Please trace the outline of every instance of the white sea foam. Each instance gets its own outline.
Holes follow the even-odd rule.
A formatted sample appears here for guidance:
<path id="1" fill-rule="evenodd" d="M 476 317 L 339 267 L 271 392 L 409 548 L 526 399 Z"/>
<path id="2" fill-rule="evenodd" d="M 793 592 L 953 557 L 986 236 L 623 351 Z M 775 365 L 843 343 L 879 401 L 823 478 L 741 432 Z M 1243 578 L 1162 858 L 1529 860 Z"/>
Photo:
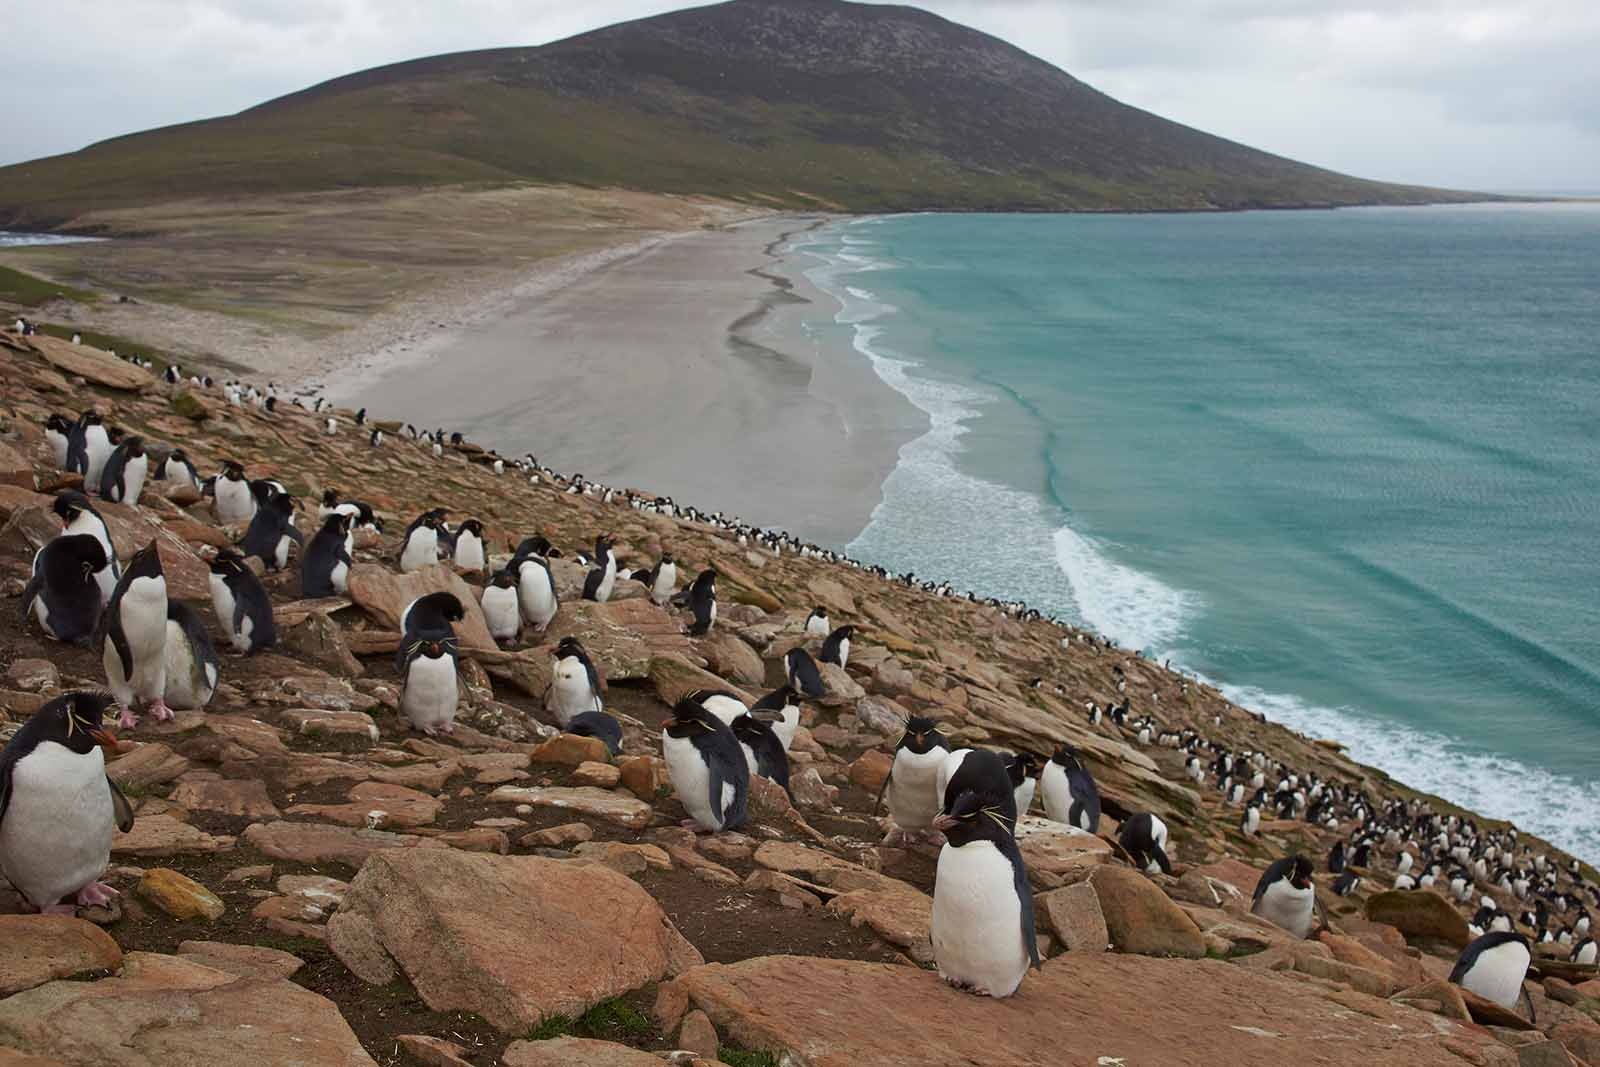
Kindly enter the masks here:
<path id="1" fill-rule="evenodd" d="M 915 358 L 890 346 L 881 322 L 900 310 L 860 283 L 861 276 L 889 267 L 877 243 L 848 231 L 877 220 L 860 220 L 846 228 L 842 249 L 831 247 L 828 233 L 790 246 L 823 259 L 823 265 L 806 272 L 812 283 L 841 303 L 834 322 L 853 327 L 853 342 L 882 380 L 929 416 L 929 430 L 904 446 L 868 525 L 846 549 L 853 556 L 930 579 L 949 579 L 984 595 L 1022 598 L 1042 610 L 1074 619 L 1121 644 L 1182 667 L 1186 629 L 1204 610 L 1200 597 L 1114 560 L 1115 549 L 1064 524 L 1060 510 L 1032 494 L 979 479 L 959 470 L 960 439 L 993 397 L 972 386 L 930 378 Z M 1456 740 L 1351 709 L 1331 709 L 1245 685 L 1218 684 L 1228 699 L 1306 735 L 1345 742 L 1353 758 L 1394 775 L 1409 785 L 1496 818 L 1508 820 L 1592 862 L 1600 862 L 1600 811 L 1591 786 L 1511 759 L 1475 751 Z"/>
<path id="2" fill-rule="evenodd" d="M 83 243 L 104 240 L 99 238 L 64 235 L 18 232 L 12 231 L 0 231 L 0 247 L 14 247 L 36 245 Z"/>

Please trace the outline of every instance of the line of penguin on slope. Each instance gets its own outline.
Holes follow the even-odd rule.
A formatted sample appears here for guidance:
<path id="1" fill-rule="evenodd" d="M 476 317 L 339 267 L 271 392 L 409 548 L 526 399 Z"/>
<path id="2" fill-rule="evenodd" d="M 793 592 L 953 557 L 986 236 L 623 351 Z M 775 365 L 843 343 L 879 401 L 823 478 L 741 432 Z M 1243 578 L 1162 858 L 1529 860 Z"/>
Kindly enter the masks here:
<path id="1" fill-rule="evenodd" d="M 928 718 L 909 720 L 885 784 L 896 838 L 920 833 L 940 843 L 931 934 L 940 973 L 954 985 L 997 997 L 1011 994 L 1038 960 L 1028 882 L 1012 831 L 1034 798 L 1033 755 L 956 750 Z M 1186 750 L 1186 774 L 1201 783 L 1209 753 L 1219 789 L 1231 805 L 1245 803 L 1240 830 L 1253 835 L 1266 807 L 1337 830 L 1342 815 L 1358 825 L 1347 854 L 1342 841 L 1328 858 L 1340 894 L 1353 892 L 1375 849 L 1402 844 L 1396 888 L 1433 885 L 1453 859 L 1452 892 L 1465 903 L 1496 862 L 1496 886 L 1536 904 L 1519 918 L 1543 939 L 1574 943 L 1573 960 L 1596 962 L 1583 893 L 1600 906 L 1600 892 L 1583 882 L 1573 860 L 1571 893 L 1559 889 L 1560 872 L 1525 846 L 1518 866 L 1515 830 L 1480 836 L 1474 823 L 1436 815 L 1425 804 L 1396 801 L 1380 813 L 1354 788 L 1300 777 L 1262 753 L 1233 754 L 1190 731 L 1168 732 L 1146 716 L 1133 724 L 1138 740 Z M 69 641 L 99 636 L 122 725 L 133 725 L 136 702 L 164 719 L 172 707 L 204 707 L 216 685 L 218 661 L 203 622 L 187 605 L 167 600 L 153 543 L 120 572 L 106 526 L 84 494 L 68 490 L 55 500 L 64 533 L 39 551 L 24 602 L 48 634 Z M 248 653 L 275 641 L 270 600 L 243 558 L 256 554 L 270 570 L 286 567 L 291 541 L 301 545 L 302 592 L 308 597 L 344 593 L 356 528 L 382 529 L 369 505 L 324 493 L 321 528 L 307 546 L 294 526 L 294 500 L 279 482 L 248 479 L 236 461 L 202 482 L 181 449 L 159 458 L 155 478 L 186 481 L 213 498 L 219 521 L 250 523 L 238 552 L 223 549 L 211 563 L 213 606 L 237 650 Z M 789 683 L 747 708 L 730 692 L 700 691 L 679 702 L 663 729 L 663 757 L 693 827 L 711 833 L 744 825 L 751 772 L 788 787 L 787 750 L 799 722 L 801 699 L 822 695 L 820 674 L 808 651 L 797 647 L 785 656 Z M 396 666 L 403 679 L 401 709 L 414 727 L 429 733 L 450 731 L 456 707 L 456 639 L 451 625 L 465 616 L 453 594 L 420 597 L 405 609 Z M 114 438 L 92 410 L 73 423 L 55 414 L 45 428 L 60 462 L 109 500 L 136 502 L 151 460 L 138 437 Z M 561 554 L 542 538 L 528 538 L 481 592 L 485 619 L 498 642 L 514 641 L 525 624 L 545 631 L 560 607 L 547 561 Z M 1510 1007 L 1514 1005 L 1532 953 L 1492 897 L 1485 896 L 1452 980 Z M 640 580 L 656 602 L 689 606 L 695 615 L 690 634 L 705 635 L 716 622 L 715 568 L 704 571 L 680 594 L 670 554 L 645 571 L 619 569 L 611 538 L 601 535 L 590 557 L 584 598 L 606 601 L 618 580 Z M 544 703 L 565 730 L 602 738 L 614 753 L 620 749 L 621 725 L 604 711 L 597 672 L 578 641 L 562 640 Z M 103 697 L 79 693 L 52 701 L 0 756 L 0 820 L 4 818 L 15 770 L 46 734 L 65 732 L 103 776 Z M 401 544 L 399 567 L 408 572 L 448 557 L 467 570 L 486 570 L 482 525 L 470 519 L 452 531 L 441 508 L 414 519 Z M 1315 895 L 1310 861 L 1293 855 L 1272 863 L 1255 890 L 1252 910 L 1301 937 L 1312 932 Z M 1092 831 L 1099 823 L 1099 799 L 1090 774 L 1064 744 L 1043 767 L 1037 788 L 1049 818 Z M 1118 842 L 1137 866 L 1170 874 L 1166 825 L 1148 811 L 1122 821 Z M 115 892 L 97 882 L 103 864 L 86 878 L 76 869 L 27 899 L 45 909 L 75 891 L 83 904 Z M 627 493 L 633 508 L 708 521 L 779 552 L 793 540 Z M 820 607 L 806 621 L 807 636 L 824 637 L 822 661 L 846 665 L 852 627 L 833 628 Z M 110 827 L 132 813 L 108 783 L 111 817 L 91 819 L 109 854 Z M 1116 707 L 1089 706 L 1089 722 L 1128 725 L 1128 701 Z M 1578 919 L 1555 936 L 1549 928 L 1552 905 L 1561 915 L 1577 906 Z M 615 492 L 574 477 L 566 490 L 615 498 Z M 0 864 L 18 852 L 0 821 Z M 1426 869 L 1414 879 L 1407 847 L 1425 852 Z M 1268 766 L 1280 777 L 1270 798 L 1264 784 Z M 995 601 L 992 605 L 1015 616 L 1038 616 Z M 802 545 L 799 553 L 849 562 Z M 1127 689 L 1120 667 L 1113 667 L 1119 693 Z"/>

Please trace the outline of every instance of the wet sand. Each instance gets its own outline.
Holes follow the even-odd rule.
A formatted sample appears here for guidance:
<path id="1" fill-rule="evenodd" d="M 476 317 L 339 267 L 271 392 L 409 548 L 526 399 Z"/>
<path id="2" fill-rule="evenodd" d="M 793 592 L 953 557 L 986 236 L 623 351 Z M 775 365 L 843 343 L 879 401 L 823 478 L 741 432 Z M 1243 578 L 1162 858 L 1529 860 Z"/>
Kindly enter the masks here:
<path id="1" fill-rule="evenodd" d="M 833 301 L 801 276 L 808 264 L 779 257 L 784 236 L 827 221 L 789 216 L 666 237 L 613 250 L 586 265 L 567 263 L 509 293 L 504 314 L 441 335 L 324 383 L 331 399 L 369 408 L 376 418 L 403 418 L 423 428 L 444 427 L 512 457 L 530 453 L 557 471 L 660 494 L 836 547 L 847 543 L 866 525 L 901 446 L 927 429 L 924 415 L 879 379 L 859 352 L 816 340 L 802 326 L 806 315 L 831 317 Z"/>

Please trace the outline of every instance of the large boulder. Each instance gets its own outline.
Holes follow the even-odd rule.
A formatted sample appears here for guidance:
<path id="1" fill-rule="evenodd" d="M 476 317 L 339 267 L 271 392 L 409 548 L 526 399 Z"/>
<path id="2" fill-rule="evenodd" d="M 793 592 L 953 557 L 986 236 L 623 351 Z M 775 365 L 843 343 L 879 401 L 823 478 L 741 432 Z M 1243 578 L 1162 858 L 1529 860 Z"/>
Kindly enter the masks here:
<path id="1" fill-rule="evenodd" d="M 373 564 L 358 564 L 351 569 L 348 584 L 349 597 L 385 629 L 399 630 L 402 612 L 417 597 L 436 592 L 451 592 L 462 602 L 465 616 L 454 628 L 460 643 L 464 648 L 496 650 L 497 644 L 490 635 L 475 592 L 446 564 L 441 563 L 407 574 L 400 574 L 385 567 Z"/>
<path id="2" fill-rule="evenodd" d="M 654 900 L 631 879 L 599 864 L 442 850 L 374 853 L 358 874 L 328 928 L 329 943 L 341 960 L 366 982 L 385 985 L 403 971 L 432 1010 L 476 1012 L 505 1033 L 523 1033 L 554 1014 L 576 1016 L 596 1004 L 698 964 L 700 955 L 683 939 Z"/>
<path id="3" fill-rule="evenodd" d="M 1376 894 L 1367 900 L 1366 915 L 1369 920 L 1394 926 L 1409 940 L 1415 938 L 1440 940 L 1458 947 L 1465 947 L 1471 939 L 1467 921 L 1447 899 L 1431 890 L 1400 891 L 1392 890 Z"/>
<path id="4" fill-rule="evenodd" d="M 1026 977 L 1016 996 L 998 1001 L 950 989 L 932 972 L 896 965 L 808 957 L 774 956 L 694 968 L 662 988 L 661 1000 L 677 998 L 706 1012 L 728 1043 L 776 1052 L 781 1060 L 815 1067 L 1003 1065 L 1007 1067 L 1056 1067 L 1061 1064 L 1228 1064 L 1232 1067 L 1347 1067 L 1459 1067 L 1463 1062 L 1510 1067 L 1517 1059 L 1485 1032 L 1371 997 L 1213 961 L 1155 960 L 1138 956 L 1072 953 L 1054 958 Z"/>
<path id="5" fill-rule="evenodd" d="M 242 977 L 186 958 L 131 952 L 119 976 L 92 982 L 64 980 L 52 982 L 0 1001 L 0 1045 L 75 1065 L 114 1065 L 118 1067 L 215 1067 L 219 1064 L 246 1064 L 256 1067 L 376 1067 L 332 1002 L 290 981 L 274 977 Z"/>
<path id="6" fill-rule="evenodd" d="M 1194 920 L 1145 875 L 1127 868 L 1103 866 L 1093 871 L 1088 878 L 1100 904 L 1112 945 L 1121 952 L 1143 955 L 1199 958 L 1205 955 L 1205 940 Z"/>
<path id="7" fill-rule="evenodd" d="M 82 344 L 75 345 L 66 340 L 42 334 L 34 334 L 27 341 L 48 363 L 69 374 L 83 377 L 86 381 L 117 390 L 140 392 L 153 386 L 157 379 L 146 369 L 120 359 L 103 350 Z"/>

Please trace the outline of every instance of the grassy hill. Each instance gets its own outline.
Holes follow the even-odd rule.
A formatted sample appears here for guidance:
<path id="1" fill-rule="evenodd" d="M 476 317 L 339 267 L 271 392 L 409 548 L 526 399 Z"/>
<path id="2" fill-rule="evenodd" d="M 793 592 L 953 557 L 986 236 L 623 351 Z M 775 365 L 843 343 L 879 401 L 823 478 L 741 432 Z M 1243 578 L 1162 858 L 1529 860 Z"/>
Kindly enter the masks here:
<path id="1" fill-rule="evenodd" d="M 537 182 L 712 195 L 761 204 L 860 211 L 937 210 L 1195 210 L 1430 202 L 1484 197 L 1352 178 L 1255 150 L 1126 106 L 1005 42 L 916 9 L 818 0 L 736 0 L 622 24 L 538 48 L 507 48 L 426 58 L 352 74 L 233 115 L 115 138 L 69 154 L 0 169 L 0 226 L 64 225 L 83 212 L 195 197 L 295 193 L 347 188 Z"/>

